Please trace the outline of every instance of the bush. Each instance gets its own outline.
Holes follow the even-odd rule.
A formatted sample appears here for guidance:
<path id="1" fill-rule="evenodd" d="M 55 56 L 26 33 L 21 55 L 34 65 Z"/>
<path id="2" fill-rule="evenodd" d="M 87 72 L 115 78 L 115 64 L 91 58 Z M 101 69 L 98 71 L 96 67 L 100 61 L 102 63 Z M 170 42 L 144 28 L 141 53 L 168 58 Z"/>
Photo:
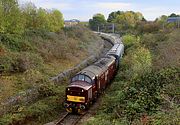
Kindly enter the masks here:
<path id="1" fill-rule="evenodd" d="M 119 82 L 114 82 L 106 94 L 104 98 L 101 106 L 101 110 L 99 111 L 97 116 L 88 124 L 96 122 L 101 124 L 107 122 L 111 119 L 111 121 L 114 121 L 118 123 L 122 123 L 126 124 L 134 122 L 135 123 L 140 124 L 144 124 L 139 119 L 146 117 L 149 115 L 153 115 L 155 113 L 159 110 L 159 107 L 163 105 L 163 100 L 164 100 L 161 96 L 165 91 L 161 88 L 165 88 L 171 84 L 178 84 L 180 79 L 179 78 L 179 71 L 180 69 L 176 68 L 169 68 L 156 72 L 158 71 L 152 71 L 141 76 L 128 82 L 123 81 Z M 154 121 L 159 121 L 155 117 L 157 118 L 160 117 L 155 115 L 153 120 Z M 177 111 L 177 107 L 175 110 Z M 117 119 L 121 119 L 120 121 Z M 149 122 L 151 121 L 147 121 L 145 122 Z M 102 115 L 104 114 L 105 116 Z M 165 118 L 160 118 L 163 119 Z M 166 122 L 161 122 L 164 123 Z"/>
<path id="2" fill-rule="evenodd" d="M 158 44 L 163 42 L 164 41 L 168 39 L 167 34 L 163 32 L 159 33 L 153 34 L 150 34 L 152 33 L 146 34 L 143 35 L 141 40 L 141 44 L 145 45 L 147 48 L 155 50 Z"/>
<path id="3" fill-rule="evenodd" d="M 1 73 L 4 72 L 8 73 L 13 72 L 23 72 L 27 71 L 27 70 L 32 68 L 33 69 L 38 67 L 41 68 L 43 64 L 43 62 L 42 58 L 35 54 L 31 53 L 21 52 L 23 53 L 9 53 L 2 56 L 0 56 L 0 71 Z"/>
<path id="4" fill-rule="evenodd" d="M 11 72 L 15 69 L 13 69 L 13 65 L 11 65 L 15 63 L 15 59 L 14 61 L 13 58 L 11 56 L 7 55 L 2 55 L 4 56 L 0 56 L 0 73 L 7 72 Z"/>
<path id="5" fill-rule="evenodd" d="M 125 35 L 122 37 L 123 41 L 124 44 L 126 48 L 128 48 L 138 43 L 138 39 L 133 35 L 128 35 L 130 34 L 126 35 Z"/>
<path id="6" fill-rule="evenodd" d="M 180 108 L 175 108 L 168 110 L 168 112 L 163 112 L 161 111 L 160 113 L 160 111 L 156 113 L 156 114 L 152 116 L 149 122 L 150 124 L 155 125 L 178 125 L 180 121 L 179 120 L 180 115 L 179 111 L 180 113 Z"/>
<path id="7" fill-rule="evenodd" d="M 41 97 L 45 97 L 52 96 L 56 94 L 53 90 L 53 86 L 51 85 L 47 85 L 47 81 L 46 80 L 46 84 L 41 84 L 38 89 L 38 91 Z"/>
<path id="8" fill-rule="evenodd" d="M 29 106 L 19 106 L 17 107 L 17 111 L 5 115 L 0 118 L 0 125 L 4 125 L 15 124 L 17 125 L 22 124 L 29 124 L 33 118 L 33 124 L 35 124 L 37 120 L 41 121 L 38 123 L 37 121 L 37 124 L 41 124 L 45 122 L 51 121 L 54 120 L 50 117 L 57 115 L 59 115 L 59 111 L 62 110 L 62 105 L 59 104 L 63 103 L 59 100 L 59 96 L 50 96 L 52 97 L 47 97 L 46 99 L 38 101 L 35 103 Z"/>
<path id="9" fill-rule="evenodd" d="M 43 65 L 43 60 L 39 55 L 31 53 L 25 52 L 21 52 L 23 53 L 19 53 L 16 61 L 17 61 L 16 65 L 13 67 L 16 67 L 17 71 L 20 72 L 24 72 L 30 69 L 33 69 L 38 68 L 38 69 L 42 67 Z"/>
<path id="10" fill-rule="evenodd" d="M 152 22 L 140 22 L 136 27 L 139 34 L 146 33 L 151 33 L 158 32 L 160 28 L 160 25 L 158 23 Z"/>
<path id="11" fill-rule="evenodd" d="M 154 71 L 145 74 L 139 78 L 134 79 L 131 84 L 127 92 L 127 96 L 126 100 L 128 100 L 128 102 L 132 102 L 131 107 L 131 108 L 135 109 L 137 113 L 146 112 L 150 113 L 151 111 L 155 111 L 157 107 L 161 104 L 162 100 L 162 99 L 160 96 L 161 89 L 165 86 L 173 83 L 177 84 L 179 80 L 178 75 L 179 77 L 179 69 L 172 68 L 168 68 L 163 70 L 162 70 L 159 72 L 154 72 Z M 136 106 L 138 107 L 134 107 L 134 103 Z M 128 108 L 126 108 L 130 111 L 128 106 Z"/>
<path id="12" fill-rule="evenodd" d="M 147 49 L 143 47 L 137 47 L 139 46 L 132 48 L 130 49 L 132 50 L 127 51 L 127 56 L 125 56 L 121 63 L 123 68 L 123 74 L 122 74 L 125 78 L 129 80 L 135 78 L 135 77 L 143 75 L 145 73 L 150 71 L 151 69 L 152 63 L 152 59 L 151 54 L 148 49 Z"/>

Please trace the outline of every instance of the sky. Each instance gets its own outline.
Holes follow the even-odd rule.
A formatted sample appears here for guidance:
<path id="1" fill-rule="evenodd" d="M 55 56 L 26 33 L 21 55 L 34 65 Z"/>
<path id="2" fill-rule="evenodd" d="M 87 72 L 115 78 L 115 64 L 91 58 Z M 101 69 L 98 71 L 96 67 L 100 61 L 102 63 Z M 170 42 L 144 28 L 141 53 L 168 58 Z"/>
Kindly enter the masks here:
<path id="1" fill-rule="evenodd" d="M 74 19 L 78 19 L 81 21 L 87 21 L 91 18 L 92 18 L 94 14 L 99 13 L 105 14 L 106 19 L 111 12 L 120 10 L 123 11 L 129 11 L 131 10 L 137 12 L 141 12 L 147 20 L 154 20 L 162 15 L 169 15 L 172 13 L 180 14 L 180 0 L 19 0 L 21 5 L 27 2 L 31 2 L 35 4 L 37 7 L 41 7 L 47 9 L 56 9 L 60 10 L 63 14 L 65 20 Z"/>

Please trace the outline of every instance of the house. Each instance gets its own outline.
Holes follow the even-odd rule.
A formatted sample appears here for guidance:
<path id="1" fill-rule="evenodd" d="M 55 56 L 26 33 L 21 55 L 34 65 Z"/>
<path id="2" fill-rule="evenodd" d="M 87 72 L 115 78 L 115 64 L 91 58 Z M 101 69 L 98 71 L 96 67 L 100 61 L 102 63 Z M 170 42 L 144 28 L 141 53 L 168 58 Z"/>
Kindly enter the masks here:
<path id="1" fill-rule="evenodd" d="M 167 20 L 168 23 L 173 23 L 177 24 L 177 28 L 180 28 L 180 17 L 169 17 Z"/>
<path id="2" fill-rule="evenodd" d="M 80 21 L 76 19 L 71 19 L 73 20 L 65 20 L 64 23 L 64 27 L 71 27 L 76 25 L 80 23 Z"/>
<path id="3" fill-rule="evenodd" d="M 168 23 L 177 22 L 179 22 L 180 21 L 180 17 L 169 17 L 167 20 Z"/>

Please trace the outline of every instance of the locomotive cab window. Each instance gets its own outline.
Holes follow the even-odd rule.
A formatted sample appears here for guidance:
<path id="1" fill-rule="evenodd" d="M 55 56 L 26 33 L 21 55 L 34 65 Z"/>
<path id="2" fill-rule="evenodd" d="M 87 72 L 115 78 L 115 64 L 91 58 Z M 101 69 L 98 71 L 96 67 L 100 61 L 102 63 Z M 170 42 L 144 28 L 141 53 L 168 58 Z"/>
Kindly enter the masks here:
<path id="1" fill-rule="evenodd" d="M 78 75 L 77 75 L 70 80 L 73 82 L 78 80 Z"/>
<path id="2" fill-rule="evenodd" d="M 75 76 L 71 79 L 71 82 L 80 81 L 84 81 L 88 83 L 93 84 L 94 83 L 94 79 L 93 81 L 90 77 L 83 74 L 79 74 Z"/>
<path id="3" fill-rule="evenodd" d="M 84 81 L 85 80 L 84 75 L 79 75 L 79 79 L 77 80 L 81 81 Z"/>
<path id="4" fill-rule="evenodd" d="M 89 77 L 85 76 L 85 81 L 89 83 L 91 83 L 91 81 L 92 81 Z"/>

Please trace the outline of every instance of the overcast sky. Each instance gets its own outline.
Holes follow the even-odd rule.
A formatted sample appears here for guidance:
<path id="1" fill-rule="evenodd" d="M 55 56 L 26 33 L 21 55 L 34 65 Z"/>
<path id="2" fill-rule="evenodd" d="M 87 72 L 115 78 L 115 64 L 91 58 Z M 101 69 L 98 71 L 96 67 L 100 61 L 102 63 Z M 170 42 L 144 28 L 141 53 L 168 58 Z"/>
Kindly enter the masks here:
<path id="1" fill-rule="evenodd" d="M 105 15 L 106 19 L 108 17 L 109 13 L 115 11 L 119 10 L 124 11 L 130 10 L 138 12 L 141 12 L 147 20 L 153 20 L 158 17 L 164 14 L 168 15 L 172 13 L 180 14 L 180 0 L 19 0 L 21 4 L 22 3 L 30 1 L 36 5 L 37 7 L 41 7 L 47 9 L 56 9 L 60 10 L 63 14 L 65 20 L 72 19 L 78 19 L 82 21 L 88 21 L 93 15 L 97 13 L 101 13 Z"/>

